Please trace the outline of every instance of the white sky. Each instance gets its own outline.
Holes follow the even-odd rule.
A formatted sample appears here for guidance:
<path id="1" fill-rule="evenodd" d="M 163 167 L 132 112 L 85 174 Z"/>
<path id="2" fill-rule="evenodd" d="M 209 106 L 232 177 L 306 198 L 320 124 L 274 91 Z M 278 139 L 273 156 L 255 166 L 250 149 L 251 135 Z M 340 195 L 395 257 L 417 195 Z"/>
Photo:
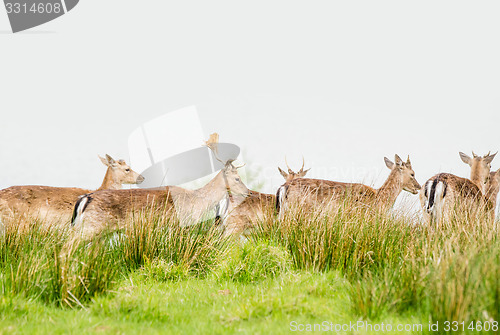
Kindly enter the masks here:
<path id="1" fill-rule="evenodd" d="M 142 123 L 172 110 L 197 104 L 205 133 L 220 132 L 221 141 L 238 143 L 250 165 L 266 182 L 265 191 L 272 192 L 283 182 L 275 167 L 283 166 L 285 154 L 293 168 L 301 165 L 302 154 L 311 170 L 308 176 L 343 181 L 361 181 L 380 186 L 388 174 L 382 158 L 410 154 L 420 184 L 436 173 L 444 171 L 467 177 L 470 169 L 459 160 L 458 151 L 483 153 L 500 150 L 500 38 L 499 2 L 427 1 L 411 2 L 393 1 L 313 1 L 181 1 L 82 0 L 76 8 L 63 17 L 25 33 L 11 34 L 6 12 L 0 8 L 0 187 L 28 184 L 98 188 L 105 170 L 96 155 L 108 153 L 119 158 L 128 158 L 127 139 L 130 132 Z M 493 168 L 500 168 L 500 157 L 493 162 Z"/>

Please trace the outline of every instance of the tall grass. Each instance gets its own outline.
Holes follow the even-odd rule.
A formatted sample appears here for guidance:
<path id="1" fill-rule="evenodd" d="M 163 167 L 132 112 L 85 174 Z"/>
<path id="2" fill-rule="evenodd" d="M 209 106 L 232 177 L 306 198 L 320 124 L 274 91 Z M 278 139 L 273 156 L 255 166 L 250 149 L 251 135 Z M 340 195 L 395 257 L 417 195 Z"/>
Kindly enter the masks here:
<path id="1" fill-rule="evenodd" d="M 208 220 L 200 224 L 186 227 L 181 227 L 176 219 L 164 213 L 150 209 L 134 214 L 126 223 L 117 242 L 117 251 L 121 256 L 125 265 L 129 269 L 135 269 L 158 258 L 167 263 L 181 265 L 186 268 L 188 272 L 197 276 L 204 276 L 217 266 L 217 262 L 228 247 L 228 239 L 222 237 L 222 231 L 214 225 L 212 220 Z"/>
<path id="2" fill-rule="evenodd" d="M 411 217 L 402 216 L 392 212 L 383 212 L 346 202 L 334 209 L 306 211 L 302 208 L 292 207 L 275 227 L 265 232 L 257 229 L 255 235 L 271 237 L 288 250 L 296 268 L 315 271 L 339 270 L 350 281 L 351 307 L 353 313 L 367 319 L 377 319 L 388 313 L 419 313 L 424 318 L 447 321 L 499 319 L 500 258 L 499 223 L 489 220 L 484 216 L 472 216 L 455 211 L 449 220 L 438 225 L 425 225 Z M 263 223 L 260 227 L 274 227 L 268 223 Z"/>
<path id="3" fill-rule="evenodd" d="M 391 216 L 386 213 L 345 203 L 340 208 L 330 211 L 306 211 L 301 208 L 296 207 L 289 211 L 274 230 L 274 238 L 289 247 L 295 266 L 301 269 L 318 271 L 339 270 L 350 277 L 361 275 L 364 271 L 396 263 L 408 253 L 408 247 L 415 243 L 416 231 L 421 229 L 404 217 Z"/>
<path id="4" fill-rule="evenodd" d="M 190 276 L 203 278 L 212 272 L 221 281 L 255 284 L 264 279 L 278 277 L 290 271 L 336 272 L 347 279 L 350 296 L 350 312 L 357 317 L 373 320 L 392 314 L 418 316 L 423 320 L 453 321 L 500 320 L 500 258 L 499 223 L 477 216 L 473 217 L 456 213 L 440 225 L 424 225 L 414 217 L 380 211 L 346 202 L 335 210 L 309 211 L 299 208 L 292 209 L 279 219 L 272 213 L 248 235 L 249 241 L 243 244 L 238 241 L 224 238 L 221 231 L 210 222 L 189 227 L 183 227 L 160 211 L 146 210 L 137 213 L 126 219 L 118 233 L 110 232 L 92 240 L 80 243 L 69 249 L 63 248 L 69 239 L 70 228 L 52 229 L 37 221 L 15 222 L 6 229 L 0 244 L 0 293 L 13 296 L 22 296 L 56 306 L 84 306 L 95 296 L 110 291 L 117 280 L 135 270 L 153 280 L 166 281 L 178 281 Z"/>
<path id="5" fill-rule="evenodd" d="M 73 306 L 87 302 L 93 296 L 109 288 L 118 272 L 114 255 L 108 244 L 98 240 L 88 245 L 80 244 L 67 251 L 63 251 L 64 245 L 68 238 L 68 229 L 54 229 L 38 221 L 26 219 L 25 221 L 16 221 L 17 225 L 10 224 L 4 233 L 0 246 L 0 290 L 5 295 L 20 295 L 33 299 L 38 299 L 49 304 Z"/>
<path id="6" fill-rule="evenodd" d="M 184 268 L 189 275 L 203 276 L 216 266 L 216 262 L 227 246 L 227 240 L 222 238 L 219 229 L 205 225 L 182 228 L 176 221 L 158 214 L 158 211 L 151 210 L 140 213 L 127 219 L 119 233 L 108 232 L 91 240 L 71 243 L 71 227 L 47 227 L 44 223 L 28 219 L 22 221 L 18 220 L 8 224 L 0 245 L 0 292 L 6 295 L 20 295 L 32 299 L 36 299 L 48 304 L 64 306 L 83 306 L 95 296 L 111 289 L 120 275 L 125 275 L 131 271 L 151 262 L 161 262 Z"/>

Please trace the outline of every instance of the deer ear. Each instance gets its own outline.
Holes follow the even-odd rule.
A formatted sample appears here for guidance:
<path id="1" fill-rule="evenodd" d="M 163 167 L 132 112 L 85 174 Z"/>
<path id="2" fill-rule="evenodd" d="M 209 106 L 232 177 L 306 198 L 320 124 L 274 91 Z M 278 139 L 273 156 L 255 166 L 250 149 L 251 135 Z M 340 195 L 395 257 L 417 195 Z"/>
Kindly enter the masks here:
<path id="1" fill-rule="evenodd" d="M 107 166 L 111 166 L 114 167 L 118 164 L 116 162 L 110 155 L 106 154 L 106 159 L 109 165 Z"/>
<path id="2" fill-rule="evenodd" d="M 462 152 L 459 152 L 460 157 L 463 162 L 469 165 L 472 165 L 472 158 L 468 156 L 468 155 Z"/>
<path id="3" fill-rule="evenodd" d="M 395 164 L 389 159 L 386 157 L 384 157 L 384 160 L 387 167 L 391 170 L 392 170 Z"/>
<path id="4" fill-rule="evenodd" d="M 101 161 L 105 166 L 109 166 L 108 161 L 104 158 L 98 155 L 98 156 Z"/>
<path id="5" fill-rule="evenodd" d="M 395 161 L 396 165 L 401 166 L 403 165 L 403 161 L 396 153 L 395 156 Z"/>
<path id="6" fill-rule="evenodd" d="M 409 156 L 409 154 L 406 162 L 405 165 L 409 168 L 411 169 L 412 167 L 411 162 Z"/>
<path id="7" fill-rule="evenodd" d="M 497 153 L 494 153 L 496 154 L 486 156 L 484 159 L 487 164 L 490 164 L 495 157 Z"/>
<path id="8" fill-rule="evenodd" d="M 304 170 L 298 173 L 299 178 L 300 177 L 304 177 L 310 169 L 310 168 L 306 170 Z"/>
<path id="9" fill-rule="evenodd" d="M 278 169 L 281 175 L 286 179 L 288 176 L 288 174 L 279 167 L 278 168 Z"/>

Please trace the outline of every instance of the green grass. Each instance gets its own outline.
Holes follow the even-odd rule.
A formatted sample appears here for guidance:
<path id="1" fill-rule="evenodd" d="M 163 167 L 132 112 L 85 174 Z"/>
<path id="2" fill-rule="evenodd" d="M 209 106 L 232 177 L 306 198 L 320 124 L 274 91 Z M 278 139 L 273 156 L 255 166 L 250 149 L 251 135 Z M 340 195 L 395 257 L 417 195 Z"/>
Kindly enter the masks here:
<path id="1" fill-rule="evenodd" d="M 291 322 L 319 324 L 326 320 L 336 323 L 348 323 L 353 320 L 357 320 L 346 308 L 349 304 L 347 284 L 336 272 L 320 273 L 297 272 L 262 281 L 257 284 L 248 284 L 232 281 L 221 281 L 215 278 L 196 279 L 190 278 L 180 281 L 160 282 L 144 278 L 140 271 L 117 283 L 118 290 L 97 298 L 84 309 L 65 309 L 49 307 L 42 303 L 18 298 L 11 299 L 3 298 L 0 305 L 2 312 L 0 327 L 7 333 L 50 333 L 90 333 L 95 332 L 118 333 L 182 333 L 186 334 L 201 333 L 214 334 L 239 332 L 249 334 L 283 334 L 289 332 Z M 417 321 L 407 317 L 390 318 L 393 323 L 411 323 Z"/>
<path id="2" fill-rule="evenodd" d="M 110 233 L 90 241 L 69 245 L 69 231 L 48 229 L 40 222 L 24 222 L 8 228 L 0 243 L 0 333 L 198 333 L 221 334 L 227 333 L 270 334 L 289 333 L 293 325 L 349 324 L 363 321 L 372 324 L 423 324 L 423 333 L 444 333 L 443 321 L 458 321 L 500 321 L 500 243 L 498 239 L 499 223 L 457 218 L 441 227 L 425 227 L 408 218 L 348 206 L 339 213 L 318 213 L 309 216 L 297 210 L 279 222 L 271 218 L 252 234 L 246 243 L 222 237 L 220 230 L 209 223 L 181 229 L 176 222 L 164 219 L 153 211 L 136 214 L 118 235 Z M 429 332 L 429 322 L 441 324 L 440 332 Z M 341 333 L 380 334 L 361 328 L 354 332 L 350 330 Z M 491 332 L 466 330 L 467 334 L 495 334 Z"/>

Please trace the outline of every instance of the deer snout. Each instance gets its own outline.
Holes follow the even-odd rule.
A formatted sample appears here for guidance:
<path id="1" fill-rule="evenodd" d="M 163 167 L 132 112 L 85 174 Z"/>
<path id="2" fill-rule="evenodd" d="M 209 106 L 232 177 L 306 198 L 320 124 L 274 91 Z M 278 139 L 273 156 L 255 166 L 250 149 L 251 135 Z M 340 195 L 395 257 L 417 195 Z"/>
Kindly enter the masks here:
<path id="1" fill-rule="evenodd" d="M 406 185 L 406 187 L 403 187 L 403 191 L 404 190 L 415 195 L 418 194 L 421 188 L 420 183 L 419 185 L 416 181 L 410 184 L 411 185 Z"/>
<path id="2" fill-rule="evenodd" d="M 421 185 L 417 182 L 415 182 L 413 189 L 412 191 L 411 189 L 411 193 L 416 195 L 417 194 L 418 194 L 421 188 Z"/>
<path id="3" fill-rule="evenodd" d="M 137 185 L 138 184 L 141 184 L 145 179 L 142 175 L 139 175 L 136 180 Z"/>

